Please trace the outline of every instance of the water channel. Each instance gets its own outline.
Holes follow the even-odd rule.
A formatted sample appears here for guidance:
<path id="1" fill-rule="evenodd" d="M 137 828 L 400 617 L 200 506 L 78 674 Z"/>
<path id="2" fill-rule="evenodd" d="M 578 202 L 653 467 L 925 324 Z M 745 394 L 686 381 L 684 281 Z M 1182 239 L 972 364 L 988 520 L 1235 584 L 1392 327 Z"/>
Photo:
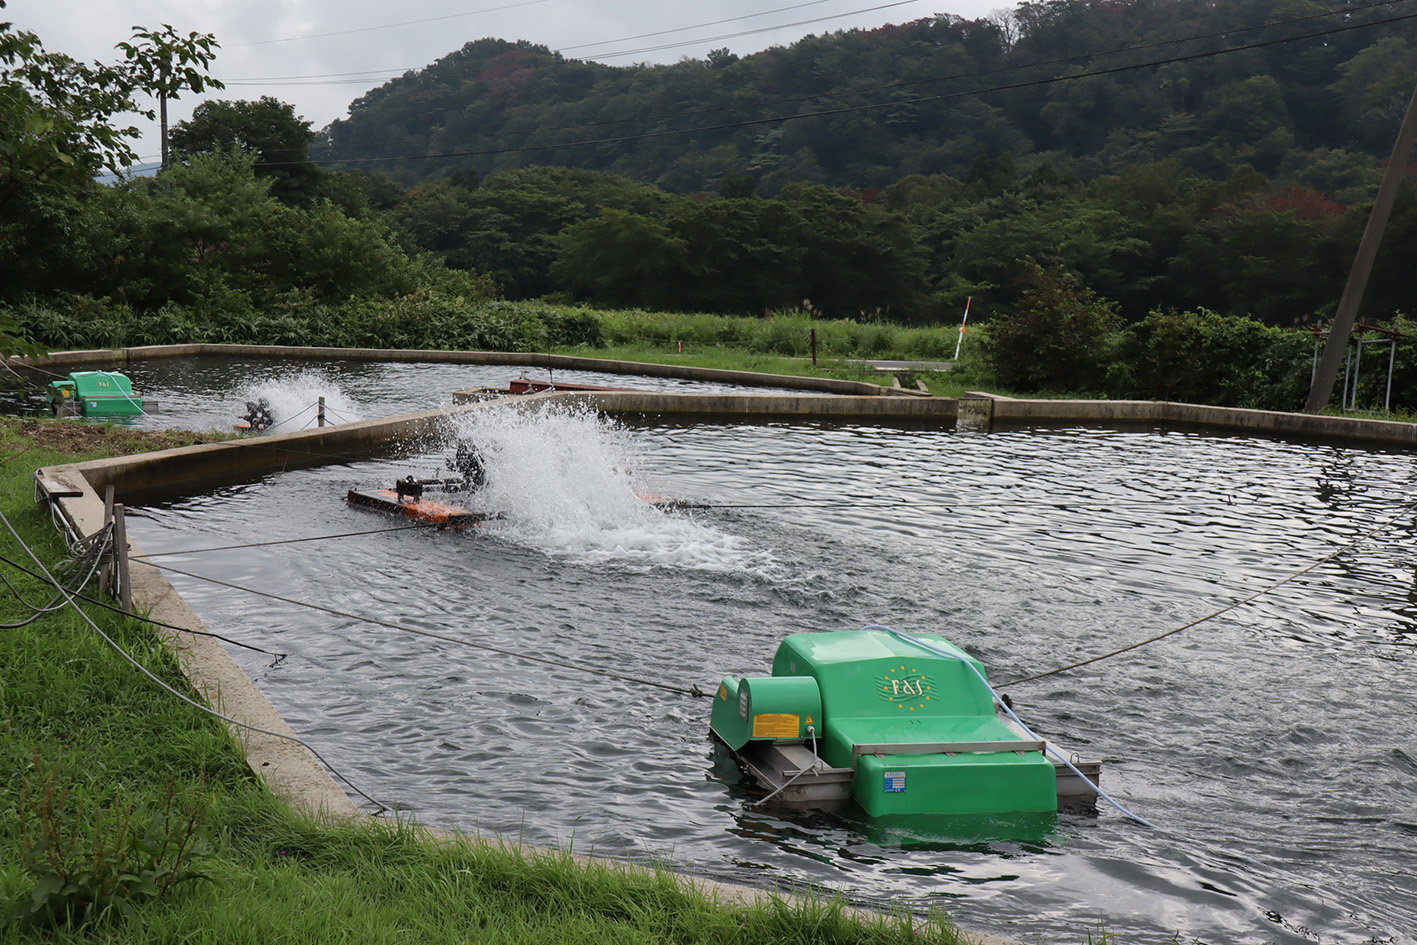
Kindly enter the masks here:
<path id="1" fill-rule="evenodd" d="M 766 886 L 816 884 L 868 904 L 947 909 L 965 929 L 1069 943 L 1110 931 L 1131 942 L 1417 942 L 1417 724 L 1410 671 L 1417 652 L 1417 566 L 1410 503 L 1417 469 L 1407 454 L 1190 432 L 1039 429 L 988 433 L 844 425 L 625 425 L 578 413 L 524 415 L 509 409 L 464 425 L 489 460 L 488 500 L 508 516 L 472 532 L 397 531 L 233 551 L 201 548 L 388 528 L 388 519 L 344 503 L 346 490 L 440 470 L 447 444 L 411 444 L 403 455 L 292 472 L 130 510 L 131 533 L 162 564 L 350 613 L 342 618 L 170 574 L 210 629 L 289 655 L 281 660 L 233 651 L 294 728 L 365 792 L 430 824 L 668 864 L 696 875 Z M 944 635 L 981 658 L 999 685 L 1173 630 L 1296 574 L 1294 581 L 1187 631 L 1084 668 L 1007 688 L 1024 719 L 1046 735 L 1104 759 L 1104 787 L 1163 830 L 1147 828 L 1104 806 L 1096 815 L 1064 814 L 1033 833 L 944 824 L 888 833 L 859 822 L 762 810 L 732 761 L 707 736 L 708 702 L 646 684 L 713 687 L 722 675 L 764 675 L 782 634 L 884 625 Z M 644 681 L 634 682 L 496 656 L 460 640 L 543 656 Z M 639 491 L 704 502 L 709 509 L 665 514 L 638 501 Z M 441 641 L 360 622 L 360 614 L 447 637 Z"/>

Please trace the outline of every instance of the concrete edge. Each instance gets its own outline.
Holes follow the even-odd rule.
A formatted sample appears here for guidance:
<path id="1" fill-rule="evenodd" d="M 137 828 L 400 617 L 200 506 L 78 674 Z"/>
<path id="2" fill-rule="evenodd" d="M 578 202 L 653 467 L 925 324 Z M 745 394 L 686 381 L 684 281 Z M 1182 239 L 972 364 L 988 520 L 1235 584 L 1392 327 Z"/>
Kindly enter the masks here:
<path id="1" fill-rule="evenodd" d="M 1417 446 L 1417 424 L 1398 421 L 1307 414 L 1171 402 L 1016 399 L 973 391 L 959 401 L 959 416 L 995 423 L 1093 423 L 1101 425 L 1136 422 L 1247 432 L 1259 435 L 1298 439 L 1354 442 L 1406 448 Z"/>
<path id="2" fill-rule="evenodd" d="M 768 417 L 790 417 L 800 419 L 953 420 L 957 404 L 953 398 L 931 397 L 883 397 L 822 394 L 756 394 L 614 391 L 569 391 L 520 396 L 524 398 L 555 398 L 557 402 L 587 405 L 611 414 L 632 414 L 644 416 L 712 417 L 722 421 Z M 454 392 L 454 404 L 474 402 L 486 396 L 479 388 Z"/>
<path id="3" fill-rule="evenodd" d="M 129 540 L 131 594 L 135 611 L 182 630 L 153 627 L 165 644 L 177 654 L 184 673 L 196 695 L 230 720 L 226 727 L 241 746 L 252 771 L 277 795 L 297 808 L 319 817 L 354 821 L 362 813 L 309 749 L 298 743 L 295 733 L 219 642 L 209 635 L 203 623 L 158 568 L 143 561 L 144 549 Z M 43 468 L 37 475 L 62 487 L 62 494 L 49 496 L 77 536 L 96 534 L 104 525 L 104 501 L 85 474 L 87 463 Z M 247 726 L 267 730 L 258 733 Z"/>
<path id="4" fill-rule="evenodd" d="M 333 347 L 220 344 L 175 344 L 49 353 L 44 359 L 14 358 L 18 362 L 36 366 L 108 362 L 121 363 L 134 360 L 204 356 L 252 357 L 444 363 L 488 365 L 529 365 L 537 367 L 714 382 L 743 386 L 756 386 L 852 395 L 889 397 L 922 396 L 921 392 L 858 381 L 628 361 L 528 352 L 447 351 L 414 349 L 337 348 Z"/>

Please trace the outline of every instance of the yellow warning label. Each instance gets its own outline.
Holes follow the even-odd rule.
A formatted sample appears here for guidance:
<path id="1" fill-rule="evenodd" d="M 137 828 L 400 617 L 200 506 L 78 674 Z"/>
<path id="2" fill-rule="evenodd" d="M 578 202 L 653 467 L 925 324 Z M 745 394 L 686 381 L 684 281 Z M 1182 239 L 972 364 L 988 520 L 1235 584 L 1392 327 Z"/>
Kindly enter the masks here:
<path id="1" fill-rule="evenodd" d="M 753 738 L 796 738 L 800 735 L 801 716 L 794 714 L 758 714 L 754 716 Z"/>
<path id="2" fill-rule="evenodd" d="M 720 699 L 727 700 L 727 691 L 725 686 L 721 684 L 719 688 L 718 695 Z"/>

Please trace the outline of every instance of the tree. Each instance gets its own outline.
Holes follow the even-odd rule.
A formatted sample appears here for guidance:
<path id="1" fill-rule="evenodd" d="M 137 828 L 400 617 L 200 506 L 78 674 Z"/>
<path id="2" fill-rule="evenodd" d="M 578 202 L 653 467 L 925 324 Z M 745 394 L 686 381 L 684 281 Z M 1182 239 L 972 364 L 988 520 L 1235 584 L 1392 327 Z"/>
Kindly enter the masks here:
<path id="1" fill-rule="evenodd" d="M 124 51 L 129 67 L 143 90 L 157 97 L 159 103 L 161 146 L 161 166 L 164 171 L 169 165 L 167 102 L 169 98 L 177 99 L 186 88 L 199 93 L 207 80 L 203 70 L 214 56 L 215 40 L 210 35 L 202 36 L 192 33 L 185 39 L 165 23 L 161 31 L 136 30 L 131 42 L 118 43 L 118 47 Z M 224 87 L 221 83 L 211 80 L 214 87 Z"/>
<path id="2" fill-rule="evenodd" d="M 1031 276 L 1032 283 L 1013 314 L 991 320 L 983 355 L 1001 382 L 1014 391 L 1099 391 L 1107 388 L 1107 367 L 1113 363 L 1113 353 L 1120 341 L 1121 320 L 1113 304 L 1103 299 L 1062 268 L 1034 269 Z"/>
<path id="3" fill-rule="evenodd" d="M 201 153 L 226 154 L 234 151 L 255 156 L 255 175 L 272 180 L 272 196 L 291 206 L 308 203 L 320 179 L 320 171 L 307 157 L 314 137 L 310 122 L 298 118 L 292 105 L 264 95 L 259 101 L 208 101 L 198 106 L 189 120 L 177 124 L 172 131 L 171 145 L 181 158 Z"/>
<path id="4" fill-rule="evenodd" d="M 0 297 L 12 297 L 53 287 L 63 276 L 66 234 L 79 210 L 78 203 L 94 190 L 94 175 L 104 170 L 120 174 L 138 158 L 131 143 L 139 134 L 135 127 L 119 127 L 116 117 L 131 111 L 152 118 L 152 111 L 138 108 L 135 97 L 159 84 L 170 93 L 180 89 L 196 91 L 221 84 L 204 75 L 217 43 L 212 36 L 193 33 L 182 38 L 168 27 L 157 33 L 138 31 L 134 43 L 122 43 L 125 61 L 115 64 L 85 64 L 59 53 L 47 52 L 34 32 L 14 30 L 12 23 L 0 23 L 0 267 L 8 276 L 0 282 Z M 165 69 L 158 61 L 178 64 Z"/>
<path id="5" fill-rule="evenodd" d="M 138 137 L 138 129 L 114 127 L 114 117 L 130 111 L 152 119 L 153 111 L 137 107 L 135 98 L 140 92 L 191 90 L 199 93 L 206 85 L 221 88 L 221 83 L 206 76 L 204 70 L 214 57 L 215 40 L 210 34 L 179 36 L 168 26 L 161 32 L 138 31 L 133 37 L 141 43 L 119 43 L 126 61 L 113 65 L 81 63 L 63 54 L 47 52 L 34 32 L 13 30 L 13 23 L 0 23 L 0 159 L 0 194 L 37 186 L 59 186 L 103 169 L 117 173 L 130 166 L 137 156 L 128 141 Z M 181 68 L 162 64 L 176 60 Z"/>
<path id="6" fill-rule="evenodd" d="M 680 281 L 680 271 L 686 257 L 686 244 L 660 222 L 613 208 L 605 208 L 597 217 L 569 226 L 557 240 L 561 251 L 553 267 L 553 274 L 579 293 L 610 304 L 675 310 L 681 307 L 671 287 Z"/>

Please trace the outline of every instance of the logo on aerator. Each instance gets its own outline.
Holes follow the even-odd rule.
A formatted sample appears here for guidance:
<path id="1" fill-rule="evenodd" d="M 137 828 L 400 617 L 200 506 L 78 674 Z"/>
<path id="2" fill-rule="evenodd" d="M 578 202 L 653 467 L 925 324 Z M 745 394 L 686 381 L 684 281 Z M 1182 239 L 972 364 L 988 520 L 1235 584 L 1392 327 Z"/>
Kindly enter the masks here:
<path id="1" fill-rule="evenodd" d="M 888 702 L 903 710 L 914 711 L 925 706 L 932 698 L 932 684 L 929 676 L 906 665 L 902 665 L 897 668 L 889 670 L 881 679 L 881 695 Z"/>

